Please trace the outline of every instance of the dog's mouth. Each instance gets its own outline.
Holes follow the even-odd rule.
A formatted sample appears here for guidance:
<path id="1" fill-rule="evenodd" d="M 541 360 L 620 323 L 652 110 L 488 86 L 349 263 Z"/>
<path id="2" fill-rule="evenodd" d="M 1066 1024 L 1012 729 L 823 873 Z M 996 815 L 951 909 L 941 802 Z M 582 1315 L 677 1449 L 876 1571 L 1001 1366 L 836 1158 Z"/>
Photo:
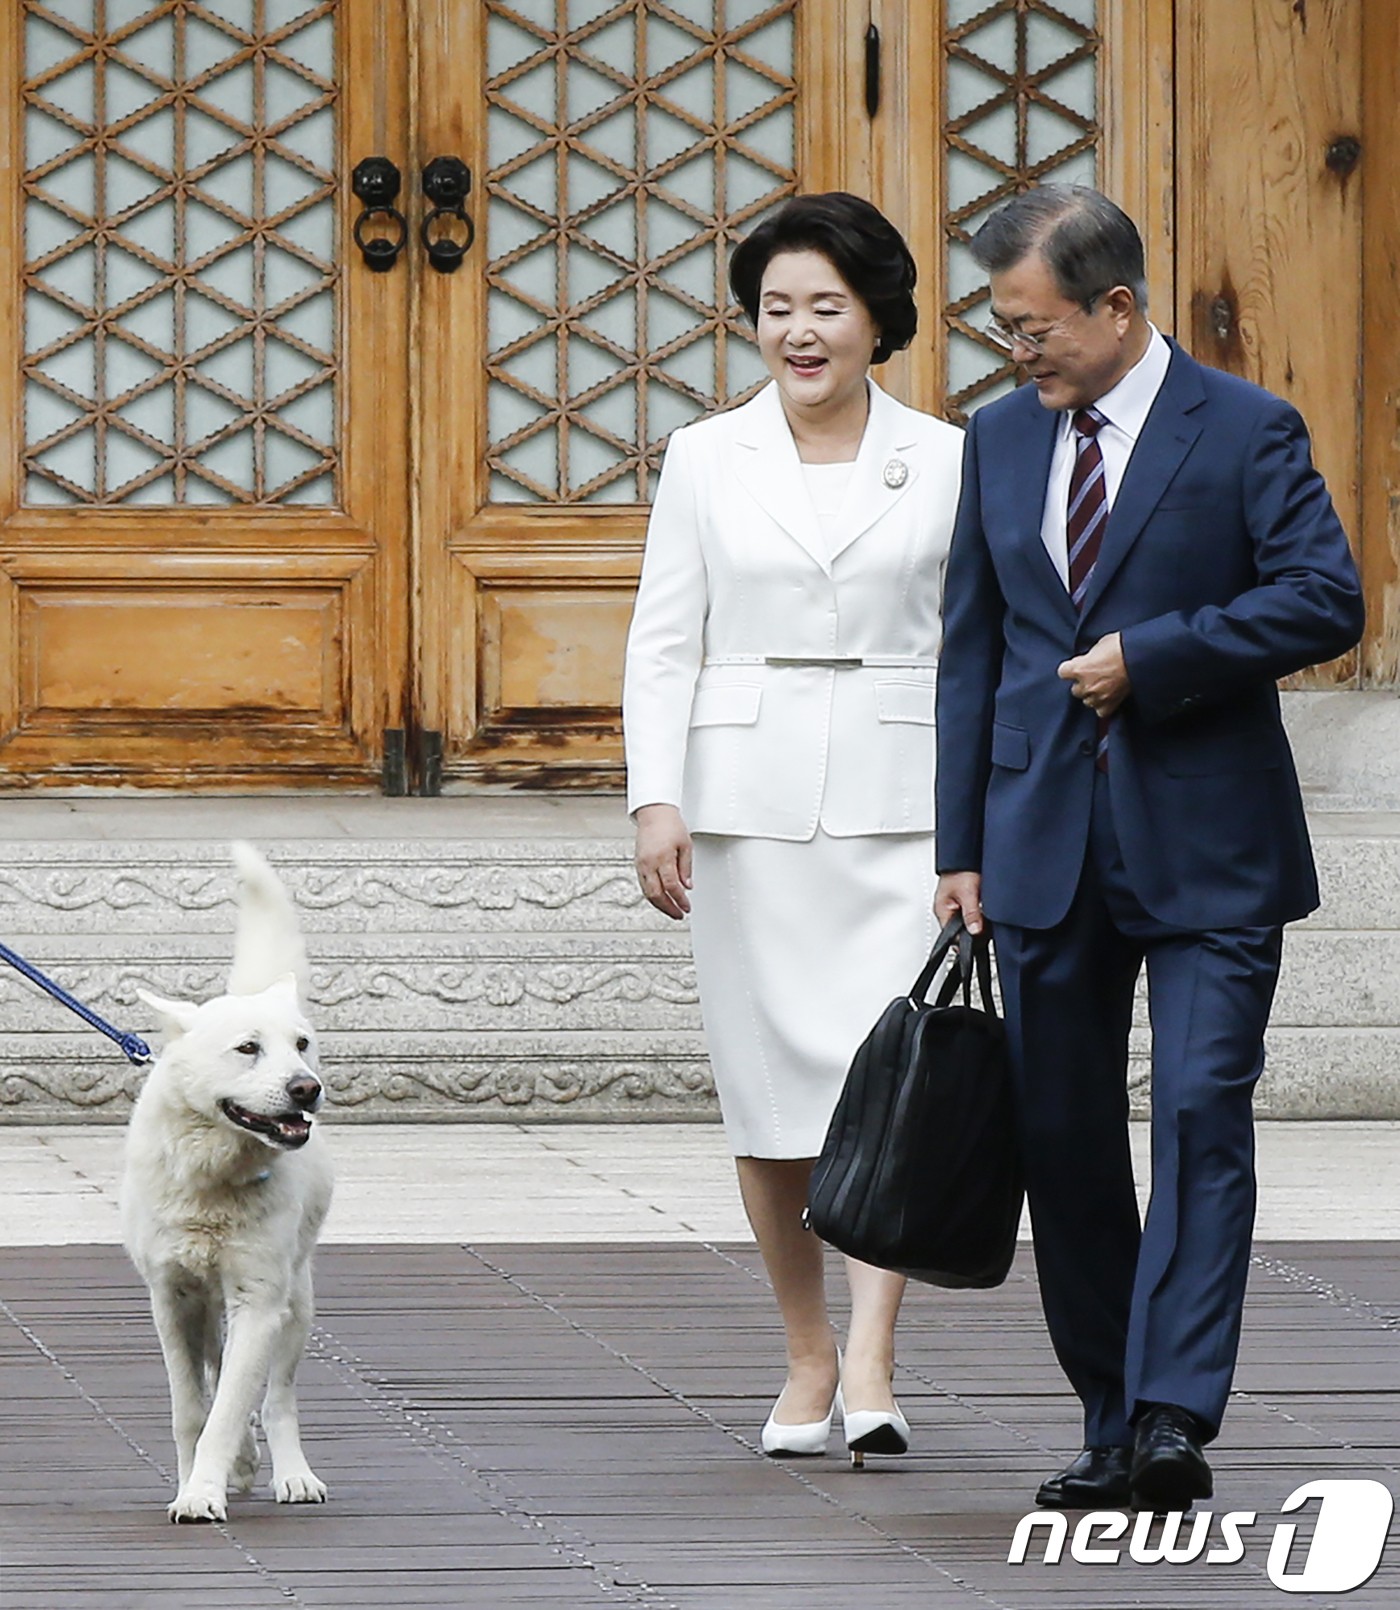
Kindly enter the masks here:
<path id="1" fill-rule="evenodd" d="M 312 1129 L 312 1121 L 308 1115 L 296 1112 L 288 1112 L 274 1116 L 253 1112 L 227 1098 L 219 1103 L 222 1112 L 233 1124 L 278 1146 L 287 1149 L 298 1149 L 309 1140 Z"/>

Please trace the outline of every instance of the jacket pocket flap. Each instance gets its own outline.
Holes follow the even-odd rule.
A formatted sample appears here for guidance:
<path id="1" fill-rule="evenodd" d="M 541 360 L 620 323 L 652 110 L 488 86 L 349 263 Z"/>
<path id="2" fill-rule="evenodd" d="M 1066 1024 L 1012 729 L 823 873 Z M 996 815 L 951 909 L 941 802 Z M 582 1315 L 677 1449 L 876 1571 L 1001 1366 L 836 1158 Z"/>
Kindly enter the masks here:
<path id="1" fill-rule="evenodd" d="M 992 764 L 1011 770 L 1024 770 L 1028 768 L 1030 756 L 1029 736 L 1026 730 L 996 721 L 993 727 L 991 754 Z"/>
<path id="2" fill-rule="evenodd" d="M 934 725 L 934 688 L 932 682 L 894 681 L 881 681 L 874 684 L 878 718 L 882 722 L 901 722 Z"/>
<path id="3" fill-rule="evenodd" d="M 697 689 L 693 701 L 690 722 L 691 727 L 719 725 L 749 725 L 757 723 L 762 693 L 762 686 L 755 684 L 724 684 Z"/>

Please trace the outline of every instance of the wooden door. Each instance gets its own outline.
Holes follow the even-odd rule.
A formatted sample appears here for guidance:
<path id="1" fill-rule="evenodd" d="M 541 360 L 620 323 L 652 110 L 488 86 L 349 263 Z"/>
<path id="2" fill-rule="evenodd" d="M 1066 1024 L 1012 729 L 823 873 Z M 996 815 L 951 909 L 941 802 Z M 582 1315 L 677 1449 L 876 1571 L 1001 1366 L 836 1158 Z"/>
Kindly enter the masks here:
<path id="1" fill-rule="evenodd" d="M 376 784 L 404 735 L 415 786 L 607 785 L 620 777 L 619 689 L 622 649 L 655 469 L 670 429 L 752 391 L 764 375 L 723 283 L 729 246 L 764 209 L 799 187 L 861 186 L 870 121 L 861 101 L 864 0 L 409 0 L 18 0 L 0 19 L 10 149 L 21 157 L 5 174 L 0 365 L 14 439 L 0 466 L 0 783 L 239 787 Z M 371 272 L 354 241 L 353 165 L 377 153 L 402 169 L 408 248 L 389 272 Z M 475 241 L 456 273 L 437 272 L 420 242 L 424 164 L 445 155 L 469 164 Z M 429 237 L 465 239 L 465 226 L 441 217 Z"/>
<path id="2" fill-rule="evenodd" d="M 1324 462 L 1349 509 L 1362 504 L 1372 597 L 1390 603 L 1395 565 L 1385 488 L 1394 482 L 1381 342 L 1366 340 L 1367 445 L 1376 491 L 1357 496 L 1357 424 L 1327 403 L 1356 362 L 1358 322 L 1373 334 L 1392 263 L 1393 211 L 1373 185 L 1365 226 L 1341 163 L 1362 78 L 1368 105 L 1387 107 L 1395 1 L 1363 75 L 1353 7 L 1235 9 L 1182 0 L 937 0 L 404 0 L 19 0 L 1 8 L 0 431 L 0 785 L 192 787 L 395 786 L 395 734 L 419 788 L 608 786 L 619 780 L 621 654 L 655 470 L 671 429 L 749 393 L 764 376 L 723 280 L 729 247 L 764 209 L 796 189 L 850 188 L 872 196 L 906 231 L 922 268 L 920 336 L 880 377 L 905 400 L 958 418 L 1012 383 L 1008 364 L 981 332 L 987 290 L 966 252 L 968 233 L 1006 193 L 1046 178 L 1093 179 L 1124 200 L 1146 226 L 1157 318 L 1210 358 L 1221 320 L 1265 383 L 1306 393 Z M 372 272 L 355 242 L 354 165 L 376 153 L 400 168 L 407 249 L 387 273 Z M 424 164 L 446 155 L 470 168 L 472 241 L 454 273 L 433 268 L 421 242 Z M 1241 144 L 1229 119 L 1278 80 L 1285 112 Z M 1328 155 L 1302 188 L 1262 158 L 1282 141 Z M 1393 676 L 1395 624 L 1388 614 L 1371 662 Z M 428 236 L 466 241 L 465 224 L 442 216 Z M 1270 225 L 1241 234 L 1228 225 L 1242 210 Z"/>
<path id="3" fill-rule="evenodd" d="M 920 330 L 914 346 L 880 371 L 880 382 L 909 403 L 957 419 L 1013 384 L 1013 365 L 983 331 L 989 291 L 966 246 L 979 221 L 1016 190 L 1045 179 L 1110 184 L 1143 219 L 1155 267 L 1169 261 L 1161 216 L 1168 183 L 1151 166 L 1170 99 L 1171 0 L 928 0 L 486 0 L 475 6 L 425 0 L 416 94 L 424 152 L 458 153 L 473 164 L 475 241 L 459 273 L 425 284 L 417 305 L 422 330 L 419 711 L 449 787 L 609 785 L 620 778 L 619 698 L 623 647 L 655 471 L 669 430 L 752 391 L 766 377 L 723 280 L 728 250 L 762 211 L 795 190 L 850 189 L 873 198 L 907 234 L 920 267 Z M 457 63 L 459 92 L 444 99 L 439 85 Z"/>
<path id="4" fill-rule="evenodd" d="M 426 277 L 419 300 L 421 592 L 419 711 L 449 787 L 607 786 L 621 780 L 619 701 L 623 649 L 649 502 L 666 436 L 676 427 L 752 392 L 767 376 L 724 281 L 728 250 L 762 212 L 795 190 L 849 185 L 870 134 L 859 69 L 870 8 L 860 0 L 484 0 L 424 0 L 417 91 L 424 154 L 458 154 L 472 165 L 475 241 L 459 273 Z"/>
<path id="5" fill-rule="evenodd" d="M 405 163 L 406 30 L 403 9 L 362 0 L 19 0 L 0 9 L 5 141 L 0 264 L 7 297 L 0 323 L 0 415 L 12 440 L 0 457 L 0 783 L 193 785 L 372 784 L 380 777 L 384 730 L 405 723 L 409 477 L 406 272 L 370 273 L 353 244 L 345 174 L 375 148 Z"/>

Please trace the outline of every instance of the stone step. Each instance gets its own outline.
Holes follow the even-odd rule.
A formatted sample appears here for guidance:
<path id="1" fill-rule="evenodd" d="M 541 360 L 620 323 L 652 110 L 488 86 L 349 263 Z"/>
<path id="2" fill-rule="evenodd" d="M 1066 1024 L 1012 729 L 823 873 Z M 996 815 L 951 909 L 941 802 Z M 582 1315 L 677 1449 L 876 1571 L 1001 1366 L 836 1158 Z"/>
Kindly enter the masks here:
<path id="1" fill-rule="evenodd" d="M 319 1032 L 352 1033 L 372 1021 L 377 1033 L 395 1034 L 432 1025 L 463 1035 L 489 1031 L 670 1032 L 693 1027 L 698 999 L 686 935 L 675 933 L 468 934 L 410 933 L 312 935 L 311 998 Z M 182 1000 L 203 1001 L 225 989 L 229 968 L 227 932 L 213 946 L 208 935 L 145 934 L 128 938 L 43 935 L 5 942 L 108 1021 L 150 1028 L 151 1012 L 138 998 L 138 989 Z M 15 970 L 0 967 L 0 1035 L 23 1033 L 35 1026 L 45 996 Z M 48 1016 L 68 1019 L 65 1008 L 50 1002 Z"/>
<path id="2" fill-rule="evenodd" d="M 1400 1027 L 1353 1027 L 1334 1023 L 1307 1028 L 1271 1025 L 1266 1037 L 1265 1070 L 1256 1088 L 1255 1111 L 1260 1118 L 1298 1120 L 1400 1118 Z M 1150 1109 L 1150 1045 L 1146 1028 L 1134 1028 L 1130 1041 L 1130 1105 L 1134 1116 L 1145 1116 Z"/>
<path id="3" fill-rule="evenodd" d="M 422 1028 L 397 1033 L 331 1031 L 320 1036 L 322 1067 L 336 1121 L 409 1119 L 538 1121 L 559 1118 L 650 1121 L 713 1120 L 717 1115 L 703 1038 L 698 1029 L 666 1032 L 622 1031 L 495 1032 L 463 1034 L 452 1029 Z M 0 1123 L 124 1122 L 145 1075 L 95 1031 L 47 1028 L 7 1037 L 0 1049 Z"/>
<path id="4" fill-rule="evenodd" d="M 306 933 L 475 932 L 665 932 L 667 921 L 652 911 L 637 889 L 628 839 L 602 838 L 407 840 L 394 842 L 294 838 L 257 840 L 294 892 Z M 72 840 L 0 842 L 0 929 L 17 935 L 120 932 L 228 935 L 233 921 L 234 889 L 225 838 L 115 842 Z M 1400 929 L 1400 813 L 1326 813 L 1311 816 L 1323 905 L 1301 926 L 1355 930 Z"/>
<path id="5" fill-rule="evenodd" d="M 1400 930 L 1400 811 L 1388 812 L 1312 812 L 1309 817 L 1321 897 L 1320 909 L 1298 924 L 1299 928 L 1341 931 Z"/>
<path id="6" fill-rule="evenodd" d="M 200 1000 L 224 986 L 236 913 L 227 839 L 251 836 L 278 868 L 299 904 L 312 964 L 312 1008 L 333 1100 L 346 1117 L 712 1118 L 715 1114 L 685 929 L 656 915 L 637 892 L 626 821 L 617 800 L 298 800 L 9 801 L 0 817 L 0 937 L 121 1028 L 154 1036 L 136 989 Z M 1274 1116 L 1400 1118 L 1400 813 L 1325 812 L 1312 819 L 1325 903 L 1289 933 L 1259 1110 Z M 141 1077 L 117 1050 L 9 969 L 0 968 L 0 1121 L 38 1122 L 71 1117 L 124 1119 Z M 1132 1098 L 1136 1108 L 1147 1101 L 1147 1032 L 1142 1011 L 1133 1033 Z"/>
<path id="7" fill-rule="evenodd" d="M 456 934 L 464 932 L 568 933 L 659 930 L 667 922 L 645 904 L 632 867 L 630 845 L 621 839 L 391 842 L 263 838 L 258 841 L 294 895 L 306 934 Z M 235 893 L 227 843 L 174 840 L 122 844 L 63 841 L 6 844 L 0 875 L 0 927 L 22 934 L 110 933 L 211 935 L 226 940 L 233 930 Z"/>
<path id="8" fill-rule="evenodd" d="M 372 1013 L 377 1032 L 394 1034 L 423 1026 L 426 1015 L 457 1031 L 670 1032 L 697 1027 L 697 993 L 686 933 L 673 926 L 660 933 L 468 934 L 316 935 L 312 982 L 315 1021 L 322 1034 L 355 1032 Z M 140 935 L 129 938 L 39 935 L 5 940 L 84 1003 L 119 1026 L 150 1027 L 150 1011 L 138 1000 L 137 989 L 185 1000 L 204 1000 L 224 989 L 229 959 L 194 935 Z M 1298 926 L 1289 931 L 1271 1023 L 1277 1028 L 1400 1026 L 1400 931 L 1351 932 Z M 0 1036 L 41 1029 L 46 997 L 15 971 L 0 967 Z M 48 1002 L 47 1017 L 66 1021 L 66 1009 Z M 1145 995 L 1140 991 L 1135 1022 L 1146 1025 Z M 890 978 L 892 996 L 901 981 Z"/>

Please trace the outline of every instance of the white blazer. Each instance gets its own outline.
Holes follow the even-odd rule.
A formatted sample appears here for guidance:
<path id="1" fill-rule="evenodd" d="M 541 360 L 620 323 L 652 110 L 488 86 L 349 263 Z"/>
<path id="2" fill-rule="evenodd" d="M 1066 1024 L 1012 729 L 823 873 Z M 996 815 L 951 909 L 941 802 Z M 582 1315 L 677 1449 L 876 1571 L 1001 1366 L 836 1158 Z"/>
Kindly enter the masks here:
<path id="1" fill-rule="evenodd" d="M 830 547 L 822 532 L 775 383 L 744 405 L 677 431 L 669 443 L 654 503 L 627 650 L 623 700 L 629 812 L 651 802 L 677 805 L 691 831 L 809 841 L 820 824 L 833 837 L 933 830 L 934 684 L 943 572 L 959 490 L 962 432 L 901 404 L 871 383 L 869 419 Z M 770 658 L 857 660 L 857 664 L 771 665 Z"/>

